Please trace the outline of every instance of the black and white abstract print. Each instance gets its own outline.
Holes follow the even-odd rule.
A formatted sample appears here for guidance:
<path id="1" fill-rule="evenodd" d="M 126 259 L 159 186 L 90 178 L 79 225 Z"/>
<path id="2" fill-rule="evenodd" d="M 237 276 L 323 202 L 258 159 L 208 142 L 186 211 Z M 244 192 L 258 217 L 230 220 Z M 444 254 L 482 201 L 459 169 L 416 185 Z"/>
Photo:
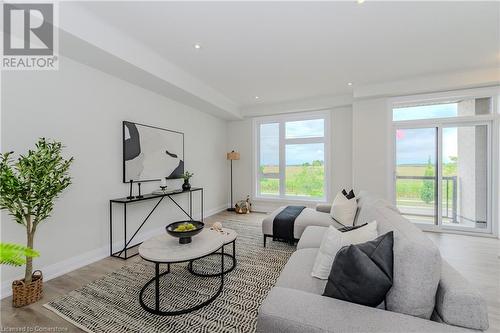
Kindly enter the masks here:
<path id="1" fill-rule="evenodd" d="M 125 121 L 123 122 L 124 146 L 124 182 L 132 181 L 144 181 L 166 178 L 181 178 L 184 171 L 184 138 L 182 133 L 162 129 L 145 125 Z"/>

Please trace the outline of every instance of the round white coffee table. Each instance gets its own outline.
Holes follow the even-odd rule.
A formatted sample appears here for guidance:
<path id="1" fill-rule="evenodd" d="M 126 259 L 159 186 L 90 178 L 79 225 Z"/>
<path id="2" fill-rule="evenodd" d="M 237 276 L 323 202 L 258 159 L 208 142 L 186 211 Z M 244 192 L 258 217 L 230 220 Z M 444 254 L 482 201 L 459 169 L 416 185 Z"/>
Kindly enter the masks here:
<path id="1" fill-rule="evenodd" d="M 188 266 L 188 270 L 193 274 L 199 276 L 206 277 L 210 277 L 219 276 L 222 274 L 226 274 L 232 271 L 236 266 L 236 248 L 235 244 L 238 235 L 236 231 L 228 228 L 223 228 L 223 231 L 214 231 L 220 234 L 223 238 L 223 249 L 227 245 L 232 244 L 232 254 L 224 251 L 211 253 L 209 256 L 213 256 L 218 255 L 226 256 L 230 258 L 232 262 L 232 264 L 229 268 L 225 269 L 223 273 L 202 273 L 198 272 L 193 268 L 193 264 L 194 260 L 190 261 Z"/>
<path id="2" fill-rule="evenodd" d="M 216 231 L 207 228 L 194 237 L 191 243 L 185 244 L 179 244 L 178 238 L 175 238 L 167 234 L 158 235 L 142 243 L 139 248 L 139 255 L 145 260 L 155 263 L 155 276 L 146 283 L 141 290 L 139 296 L 140 305 L 147 311 L 154 314 L 168 316 L 184 314 L 194 311 L 211 303 L 222 291 L 224 282 L 224 247 L 225 239 L 224 235 Z M 220 284 L 216 293 L 207 300 L 190 308 L 172 311 L 162 311 L 160 308 L 160 288 L 159 284 L 160 278 L 170 272 L 170 264 L 189 262 L 211 255 L 221 249 L 221 267 L 220 280 Z M 143 295 L 147 287 L 155 282 L 155 307 L 151 308 L 144 303 Z M 167 270 L 160 274 L 160 264 L 167 264 Z"/>

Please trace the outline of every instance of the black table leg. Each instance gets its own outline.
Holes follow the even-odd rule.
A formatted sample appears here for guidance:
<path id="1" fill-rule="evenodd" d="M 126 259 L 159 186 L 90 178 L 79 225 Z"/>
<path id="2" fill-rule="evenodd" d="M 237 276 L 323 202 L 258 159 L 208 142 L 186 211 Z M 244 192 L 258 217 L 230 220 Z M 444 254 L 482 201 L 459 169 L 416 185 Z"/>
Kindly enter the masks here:
<path id="1" fill-rule="evenodd" d="M 113 233 L 112 226 L 113 221 L 112 214 L 112 201 L 110 201 L 109 204 L 110 223 L 110 256 L 114 255 L 113 254 L 113 244 L 112 237 Z"/>
<path id="2" fill-rule="evenodd" d="M 224 247 L 230 243 L 224 245 L 221 252 L 216 252 L 209 255 L 207 256 L 215 256 L 219 255 L 223 257 L 222 259 L 223 261 L 225 256 L 226 257 L 231 258 L 232 262 L 232 266 L 225 270 L 223 270 L 223 274 L 227 274 L 231 272 L 236 266 L 237 262 L 236 257 L 235 239 L 232 243 L 232 246 L 233 250 L 232 254 L 224 252 Z M 208 274 L 196 272 L 193 267 L 193 262 L 196 260 L 191 260 L 193 261 L 190 261 L 187 268 L 191 274 L 198 276 L 205 277 L 210 277 L 219 276 L 222 274 L 220 273 L 206 273 Z"/>
<path id="3" fill-rule="evenodd" d="M 189 194 L 189 215 L 191 216 L 189 216 L 191 220 L 193 220 L 192 213 L 192 191 L 190 191 Z"/>
<path id="4" fill-rule="evenodd" d="M 125 256 L 123 257 L 126 259 L 128 259 L 127 254 L 127 206 L 126 204 L 122 205 L 124 206 L 124 252 Z"/>
<path id="5" fill-rule="evenodd" d="M 214 276 L 220 276 L 220 282 L 219 287 L 216 293 L 211 297 L 207 300 L 190 308 L 172 311 L 162 311 L 160 305 L 160 278 L 166 274 L 170 273 L 170 265 L 168 262 L 167 270 L 161 274 L 159 268 L 160 263 L 155 262 L 155 276 L 146 283 L 142 288 L 139 294 L 139 302 L 142 308 L 148 312 L 158 315 L 165 316 L 171 316 L 184 314 L 192 312 L 201 308 L 211 303 L 219 296 L 223 289 L 224 281 L 224 259 L 225 255 L 224 250 L 224 246 L 221 249 L 222 258 L 221 256 L 221 272 Z M 155 287 L 155 309 L 151 308 L 144 303 L 143 296 L 146 288 L 150 286 L 154 281 Z"/>
<path id="6" fill-rule="evenodd" d="M 156 276 L 155 283 L 155 305 L 156 311 L 159 311 L 160 307 L 159 286 L 160 273 L 159 272 L 159 263 L 155 263 L 155 278 Z"/>

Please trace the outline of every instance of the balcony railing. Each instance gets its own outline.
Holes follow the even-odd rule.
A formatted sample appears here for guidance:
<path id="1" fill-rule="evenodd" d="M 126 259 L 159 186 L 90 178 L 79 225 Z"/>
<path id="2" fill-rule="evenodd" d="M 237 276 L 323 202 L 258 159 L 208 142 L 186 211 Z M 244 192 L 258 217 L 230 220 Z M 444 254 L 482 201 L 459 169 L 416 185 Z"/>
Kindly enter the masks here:
<path id="1" fill-rule="evenodd" d="M 457 206 L 457 176 L 443 176 L 443 185 L 444 195 L 443 202 L 442 217 L 450 219 L 452 223 L 458 223 Z M 422 181 L 426 180 L 437 181 L 436 177 L 432 176 L 396 176 L 396 180 L 411 180 Z M 432 214 L 419 213 L 415 212 L 410 214 L 413 216 L 432 217 L 434 216 L 433 212 Z M 437 196 L 437 191 L 439 190 L 439 186 L 435 186 L 434 198 L 438 197 Z M 398 197 L 399 200 L 399 194 Z"/>

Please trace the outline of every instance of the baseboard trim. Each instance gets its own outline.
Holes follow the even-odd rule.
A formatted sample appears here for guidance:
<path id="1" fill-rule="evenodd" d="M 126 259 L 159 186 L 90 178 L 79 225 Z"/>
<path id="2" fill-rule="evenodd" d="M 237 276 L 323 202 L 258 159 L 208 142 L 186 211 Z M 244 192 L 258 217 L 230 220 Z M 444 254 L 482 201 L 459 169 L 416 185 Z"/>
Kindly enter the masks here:
<path id="1" fill-rule="evenodd" d="M 74 257 L 39 268 L 36 268 L 43 271 L 44 281 L 48 281 L 95 262 L 103 259 L 109 256 L 109 245 L 108 245 L 95 249 Z M 159 233 L 163 232 L 164 227 L 159 227 L 137 235 L 134 239 L 136 239 L 141 242 Z M 1 286 L 0 295 L 0 299 L 8 297 L 12 295 L 12 281 L 3 281 Z M 221 205 L 205 212 L 205 217 L 209 217 L 227 209 L 227 205 Z M 119 241 L 113 244 L 113 248 L 119 248 L 124 245 L 122 241 Z M 200 218 L 199 215 L 193 218 Z M 18 279 L 23 278 L 20 275 Z"/>

